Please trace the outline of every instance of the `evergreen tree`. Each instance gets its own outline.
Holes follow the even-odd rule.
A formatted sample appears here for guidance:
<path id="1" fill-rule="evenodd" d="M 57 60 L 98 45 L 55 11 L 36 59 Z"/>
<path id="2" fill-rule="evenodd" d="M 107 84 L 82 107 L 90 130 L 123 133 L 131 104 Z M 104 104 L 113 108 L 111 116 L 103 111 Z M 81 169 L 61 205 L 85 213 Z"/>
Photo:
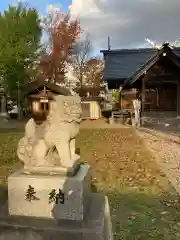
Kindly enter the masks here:
<path id="1" fill-rule="evenodd" d="M 35 9 L 29 8 L 22 3 L 20 3 L 16 6 L 11 6 L 10 4 L 8 10 L 5 10 L 4 13 L 0 14 L 0 77 L 2 80 L 2 84 L 8 92 L 10 96 L 17 98 L 17 94 L 18 90 L 25 82 L 29 81 L 29 70 L 33 67 L 34 63 L 37 58 L 39 54 L 40 45 L 41 33 L 40 21 L 38 13 Z"/>

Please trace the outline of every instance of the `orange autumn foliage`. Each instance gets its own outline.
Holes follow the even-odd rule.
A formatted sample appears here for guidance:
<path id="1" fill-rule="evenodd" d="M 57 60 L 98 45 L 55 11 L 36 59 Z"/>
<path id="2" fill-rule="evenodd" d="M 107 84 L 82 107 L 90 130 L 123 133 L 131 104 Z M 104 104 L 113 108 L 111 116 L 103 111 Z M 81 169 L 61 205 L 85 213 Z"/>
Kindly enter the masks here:
<path id="1" fill-rule="evenodd" d="M 62 13 L 58 12 L 56 15 L 49 13 L 47 17 L 44 20 L 44 28 L 48 36 L 47 52 L 42 55 L 40 62 L 40 68 L 42 73 L 49 81 L 58 82 L 64 82 L 64 75 L 66 71 L 66 64 L 70 62 L 73 54 L 73 49 L 76 42 L 80 35 L 80 25 L 78 19 L 72 20 L 68 13 Z"/>

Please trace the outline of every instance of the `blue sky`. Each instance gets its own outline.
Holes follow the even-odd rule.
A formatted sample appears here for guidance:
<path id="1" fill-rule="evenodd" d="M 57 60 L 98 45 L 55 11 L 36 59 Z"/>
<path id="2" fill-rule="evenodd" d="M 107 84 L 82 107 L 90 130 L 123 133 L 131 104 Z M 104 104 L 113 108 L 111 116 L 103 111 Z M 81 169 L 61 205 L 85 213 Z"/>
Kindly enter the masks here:
<path id="1" fill-rule="evenodd" d="M 30 7 L 35 7 L 41 14 L 45 14 L 46 12 L 47 6 L 52 4 L 58 7 L 62 6 L 62 10 L 65 11 L 69 10 L 68 9 L 68 7 L 71 3 L 71 0 L 28 0 L 24 1 L 27 2 Z M 14 4 L 18 2 L 15 0 L 0 0 L 0 11 L 2 12 L 7 8 L 9 4 Z"/>

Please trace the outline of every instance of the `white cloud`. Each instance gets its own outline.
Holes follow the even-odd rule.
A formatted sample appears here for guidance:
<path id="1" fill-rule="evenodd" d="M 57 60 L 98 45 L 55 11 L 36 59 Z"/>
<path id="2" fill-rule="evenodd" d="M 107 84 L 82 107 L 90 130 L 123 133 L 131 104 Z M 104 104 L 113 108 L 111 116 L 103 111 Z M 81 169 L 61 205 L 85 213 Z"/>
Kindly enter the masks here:
<path id="1" fill-rule="evenodd" d="M 55 13 L 55 15 L 58 11 L 59 13 L 62 7 L 62 5 L 60 4 L 48 4 L 46 7 L 46 12 L 49 13 Z"/>
<path id="2" fill-rule="evenodd" d="M 70 8 L 71 14 L 74 16 L 79 16 L 82 27 L 89 30 L 91 37 L 96 48 L 105 49 L 107 48 L 107 37 L 110 36 L 112 48 L 146 47 L 150 45 L 144 41 L 145 37 L 155 41 L 159 44 L 167 40 L 171 42 L 180 36 L 180 0 L 171 0 L 173 1 L 165 0 L 117 0 L 72 0 L 72 4 Z"/>

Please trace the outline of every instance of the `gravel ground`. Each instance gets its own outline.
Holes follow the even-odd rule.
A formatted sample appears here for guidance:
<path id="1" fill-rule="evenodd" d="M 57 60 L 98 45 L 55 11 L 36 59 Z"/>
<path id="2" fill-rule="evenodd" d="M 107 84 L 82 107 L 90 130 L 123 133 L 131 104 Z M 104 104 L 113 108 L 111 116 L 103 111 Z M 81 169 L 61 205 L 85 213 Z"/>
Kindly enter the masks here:
<path id="1" fill-rule="evenodd" d="M 168 133 L 163 133 L 153 129 L 141 128 L 137 130 L 137 134 L 143 139 L 147 147 L 153 154 L 156 160 L 160 167 L 164 172 L 167 176 L 169 180 L 179 194 L 180 194 L 180 138 L 177 136 L 172 135 Z"/>
<path id="2" fill-rule="evenodd" d="M 119 124 L 113 123 L 115 124 L 109 124 L 106 119 L 99 119 L 97 120 L 86 120 L 81 123 L 80 127 L 82 128 L 91 129 L 95 129 L 93 128 L 99 129 L 103 128 L 107 129 L 111 128 L 109 129 L 116 129 L 127 128 L 129 127 L 123 124 Z"/>

